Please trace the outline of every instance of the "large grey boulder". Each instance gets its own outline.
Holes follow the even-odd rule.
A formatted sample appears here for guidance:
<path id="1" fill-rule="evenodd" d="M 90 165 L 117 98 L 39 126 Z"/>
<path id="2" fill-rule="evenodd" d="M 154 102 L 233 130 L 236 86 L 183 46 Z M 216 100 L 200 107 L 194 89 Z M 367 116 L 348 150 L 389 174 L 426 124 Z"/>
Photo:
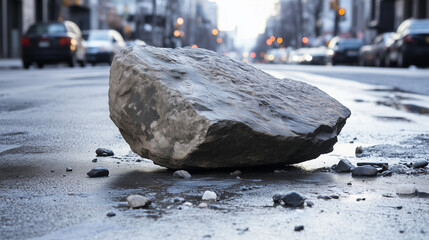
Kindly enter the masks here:
<path id="1" fill-rule="evenodd" d="M 350 110 L 316 87 L 289 79 L 278 79 L 245 63 L 239 62 L 208 50 L 187 48 L 169 49 L 136 46 L 124 49 L 116 55 L 110 70 L 109 106 L 110 116 L 133 151 L 143 157 L 151 159 L 157 164 L 174 169 L 244 167 L 292 164 L 316 158 L 321 154 L 331 152 L 341 130 L 350 114 Z"/>

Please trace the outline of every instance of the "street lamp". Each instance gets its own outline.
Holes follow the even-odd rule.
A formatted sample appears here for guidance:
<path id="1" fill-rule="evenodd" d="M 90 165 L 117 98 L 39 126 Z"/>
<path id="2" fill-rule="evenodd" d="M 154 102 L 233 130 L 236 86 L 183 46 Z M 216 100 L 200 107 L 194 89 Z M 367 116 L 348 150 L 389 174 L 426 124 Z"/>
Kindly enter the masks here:
<path id="1" fill-rule="evenodd" d="M 219 31 L 215 28 L 211 30 L 213 31 L 211 32 L 213 36 L 217 36 L 219 33 Z"/>
<path id="2" fill-rule="evenodd" d="M 217 43 L 220 44 L 221 44 L 223 40 L 221 39 L 223 38 L 218 37 L 216 40 Z"/>
<path id="3" fill-rule="evenodd" d="M 277 43 L 280 44 L 284 43 L 283 42 L 283 38 L 279 37 L 277 39 Z"/>

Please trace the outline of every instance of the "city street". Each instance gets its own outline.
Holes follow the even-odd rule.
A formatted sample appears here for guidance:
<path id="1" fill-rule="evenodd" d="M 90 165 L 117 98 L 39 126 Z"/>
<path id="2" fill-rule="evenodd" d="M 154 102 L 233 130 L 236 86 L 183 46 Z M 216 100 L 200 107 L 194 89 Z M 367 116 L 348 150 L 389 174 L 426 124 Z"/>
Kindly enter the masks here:
<path id="1" fill-rule="evenodd" d="M 254 65 L 278 78 L 290 78 L 314 85 L 326 92 L 350 109 L 352 113 L 340 135 L 334 151 L 307 162 L 282 169 L 265 169 L 257 171 L 243 168 L 240 178 L 230 175 L 235 169 L 211 172 L 190 172 L 192 179 L 177 179 L 170 171 L 134 154 L 110 119 L 107 93 L 109 86 L 109 65 L 95 67 L 75 68 L 48 66 L 44 69 L 0 69 L 0 239 L 345 239 L 371 239 L 375 237 L 386 239 L 427 239 L 429 232 L 427 225 L 429 221 L 429 175 L 423 171 L 410 174 L 394 174 L 390 177 L 354 178 L 349 173 L 341 174 L 330 171 L 330 167 L 344 157 L 354 164 L 358 162 L 387 162 L 390 166 L 429 159 L 429 69 L 408 68 L 404 69 L 339 66 Z M 315 206 L 294 209 L 273 205 L 272 196 L 277 193 L 284 193 L 291 190 L 303 193 Z M 151 208 L 130 210 L 125 198 L 131 194 L 140 194 L 152 199 Z M 420 193 L 415 196 L 398 196 L 396 191 L 399 184 L 413 184 Z M 209 208 L 200 209 L 201 198 L 205 190 L 216 191 L 219 201 L 209 203 Z M 109 168 L 110 176 L 103 178 L 88 178 L 86 173 L 97 165 Z M 96 157 L 95 150 L 100 147 L 113 149 L 114 157 Z M 355 157 L 355 149 L 360 146 L 371 151 L 361 157 Z M 304 231 L 294 231 L 294 226 L 304 225 Z M 108 212 L 114 212 L 117 216 L 107 217 Z"/>

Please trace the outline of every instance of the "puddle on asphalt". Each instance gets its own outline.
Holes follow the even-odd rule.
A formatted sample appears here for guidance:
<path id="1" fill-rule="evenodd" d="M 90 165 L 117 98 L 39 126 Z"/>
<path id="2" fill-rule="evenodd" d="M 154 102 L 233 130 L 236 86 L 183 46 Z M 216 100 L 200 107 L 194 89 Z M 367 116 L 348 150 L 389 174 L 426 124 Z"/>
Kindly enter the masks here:
<path id="1" fill-rule="evenodd" d="M 415 101 L 413 102 L 421 101 L 425 100 L 417 97 L 417 95 L 413 95 L 413 93 L 408 92 L 395 88 L 378 88 L 376 89 L 372 89 L 368 91 L 387 93 L 390 95 L 382 96 L 382 99 L 375 102 L 377 106 L 378 105 L 390 107 L 403 111 L 422 115 L 429 114 L 429 107 L 420 106 L 419 104 L 415 104 L 404 102 L 405 101 Z M 381 119 L 386 120 L 409 121 L 406 119 L 400 119 L 382 116 Z M 355 99 L 355 102 L 360 103 L 365 102 L 360 99 Z M 413 96 L 407 96 L 411 94 Z M 375 118 L 380 118 L 379 116 Z"/>

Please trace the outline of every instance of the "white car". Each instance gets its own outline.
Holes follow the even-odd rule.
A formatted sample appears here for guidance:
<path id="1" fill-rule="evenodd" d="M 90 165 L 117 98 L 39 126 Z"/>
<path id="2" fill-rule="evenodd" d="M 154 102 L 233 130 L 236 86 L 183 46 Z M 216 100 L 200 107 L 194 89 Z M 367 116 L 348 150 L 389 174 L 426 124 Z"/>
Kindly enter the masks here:
<path id="1" fill-rule="evenodd" d="M 125 42 L 120 33 L 115 30 L 91 30 L 83 32 L 83 36 L 87 43 L 87 51 L 86 56 L 87 62 L 93 65 L 97 63 L 111 63 L 115 54 L 119 52 L 123 48 L 126 46 Z"/>

